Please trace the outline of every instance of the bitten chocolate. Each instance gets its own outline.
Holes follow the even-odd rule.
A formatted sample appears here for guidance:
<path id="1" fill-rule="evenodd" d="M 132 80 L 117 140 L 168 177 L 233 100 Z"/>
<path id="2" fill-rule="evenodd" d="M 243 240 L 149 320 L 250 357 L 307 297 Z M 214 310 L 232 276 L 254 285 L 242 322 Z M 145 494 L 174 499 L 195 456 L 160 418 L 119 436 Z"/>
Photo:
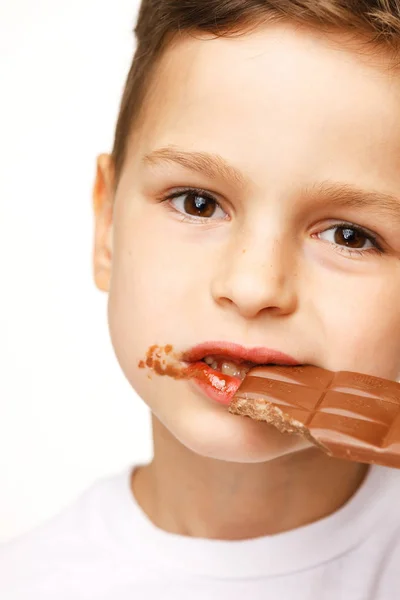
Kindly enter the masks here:
<path id="1" fill-rule="evenodd" d="M 302 435 L 329 455 L 358 462 L 378 464 L 391 467 L 400 468 L 400 387 L 399 383 L 368 375 L 344 371 L 334 372 L 311 366 L 263 366 L 250 369 L 227 409 L 231 413 L 270 423 L 284 433 Z"/>

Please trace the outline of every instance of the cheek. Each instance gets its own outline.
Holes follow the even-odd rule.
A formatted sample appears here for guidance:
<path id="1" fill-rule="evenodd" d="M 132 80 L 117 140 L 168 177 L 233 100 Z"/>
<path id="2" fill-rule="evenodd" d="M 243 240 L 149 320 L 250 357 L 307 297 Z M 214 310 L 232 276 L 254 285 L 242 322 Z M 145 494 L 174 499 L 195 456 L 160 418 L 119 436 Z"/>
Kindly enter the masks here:
<path id="1" fill-rule="evenodd" d="M 323 303 L 325 339 L 325 351 L 331 370 L 352 370 L 391 379 L 397 379 L 400 372 L 400 313 L 398 299 L 400 295 L 400 278 L 399 273 L 394 277 L 384 273 L 379 277 L 369 278 L 361 276 L 352 280 L 350 277 L 343 280 L 340 286 L 324 287 Z"/>
<path id="2" fill-rule="evenodd" d="M 125 375 L 139 393 L 146 395 L 161 386 L 165 386 L 165 378 L 153 378 L 154 382 L 149 382 L 147 369 L 138 369 L 137 364 L 145 358 L 148 348 L 154 344 L 162 346 L 169 344 L 175 346 L 186 339 L 191 342 L 194 334 L 189 331 L 182 331 L 182 323 L 193 323 L 193 317 L 196 313 L 196 303 L 201 289 L 204 289 L 204 280 L 194 266 L 201 255 L 198 244 L 183 244 L 177 236 L 171 235 L 171 227 L 158 219 L 146 210 L 146 214 L 142 213 L 134 215 L 121 214 L 115 224 L 113 265 L 108 302 L 108 317 L 110 334 L 115 352 Z"/>
<path id="3" fill-rule="evenodd" d="M 114 253 L 112 279 L 110 289 L 110 301 L 113 306 L 113 312 L 118 312 L 118 318 L 134 336 L 152 336 L 157 332 L 162 335 L 164 329 L 163 325 L 173 320 L 174 315 L 181 306 L 177 306 L 178 302 L 183 303 L 185 296 L 185 283 L 187 287 L 187 261 L 180 260 L 180 248 L 169 239 L 168 232 L 164 232 L 155 219 L 133 218 L 125 225 L 117 228 Z M 156 339 L 150 339 L 149 343 L 157 343 Z"/>
<path id="4" fill-rule="evenodd" d="M 115 230 L 114 256 L 112 278 L 110 289 L 110 302 L 114 325 L 120 329 L 126 344 L 133 344 L 141 354 L 152 344 L 174 344 L 188 335 L 192 341 L 193 333 L 182 331 L 182 324 L 186 323 L 192 325 L 198 314 L 197 308 L 204 298 L 209 287 L 211 257 L 206 255 L 206 248 L 202 245 L 194 226 L 191 230 L 180 223 L 166 216 L 159 205 L 150 205 L 138 210 L 132 215 L 124 213 L 119 217 Z"/>

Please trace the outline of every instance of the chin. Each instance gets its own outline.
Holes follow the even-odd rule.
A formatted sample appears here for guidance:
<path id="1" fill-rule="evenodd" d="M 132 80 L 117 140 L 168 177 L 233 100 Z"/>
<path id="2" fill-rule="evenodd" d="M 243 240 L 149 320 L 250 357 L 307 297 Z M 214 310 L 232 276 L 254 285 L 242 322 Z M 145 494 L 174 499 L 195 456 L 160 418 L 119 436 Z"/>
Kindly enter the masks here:
<path id="1" fill-rule="evenodd" d="M 249 418 L 230 414 L 225 410 L 198 411 L 196 415 L 190 414 L 192 411 L 186 411 L 177 419 L 166 418 L 161 421 L 177 441 L 197 455 L 223 461 L 241 463 L 259 463 L 271 461 L 312 447 L 310 442 L 297 435 L 280 433 L 275 427 L 264 422 L 258 422 Z"/>

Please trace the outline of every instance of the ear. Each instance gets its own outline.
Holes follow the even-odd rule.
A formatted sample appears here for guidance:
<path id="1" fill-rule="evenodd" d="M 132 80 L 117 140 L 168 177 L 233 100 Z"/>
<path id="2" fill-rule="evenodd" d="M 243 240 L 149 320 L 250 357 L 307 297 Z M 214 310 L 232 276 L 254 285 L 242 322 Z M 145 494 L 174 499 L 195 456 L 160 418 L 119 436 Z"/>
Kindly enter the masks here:
<path id="1" fill-rule="evenodd" d="M 94 278 L 97 288 L 102 291 L 108 292 L 111 278 L 112 260 L 112 236 L 114 193 L 114 165 L 111 155 L 107 154 L 100 154 L 97 159 L 97 168 L 93 191 L 93 204 L 95 225 L 94 238 L 93 260 Z"/>

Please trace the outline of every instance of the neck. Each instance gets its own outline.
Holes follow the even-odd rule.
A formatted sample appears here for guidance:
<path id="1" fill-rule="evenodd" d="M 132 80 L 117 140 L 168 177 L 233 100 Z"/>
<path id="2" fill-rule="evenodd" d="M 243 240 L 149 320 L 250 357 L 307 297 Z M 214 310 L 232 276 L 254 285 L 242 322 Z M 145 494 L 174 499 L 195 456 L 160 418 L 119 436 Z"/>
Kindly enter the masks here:
<path id="1" fill-rule="evenodd" d="M 136 470 L 132 482 L 132 492 L 143 510 L 157 527 L 169 532 L 193 537 L 226 540 L 240 540 L 281 533 L 314 522 L 335 512 L 350 499 L 362 482 L 368 470 L 366 465 L 333 459 L 324 455 L 320 450 L 312 448 L 268 462 L 258 463 L 230 463 L 196 455 L 177 441 L 157 419 L 153 418 L 154 457 L 151 463 Z"/>

